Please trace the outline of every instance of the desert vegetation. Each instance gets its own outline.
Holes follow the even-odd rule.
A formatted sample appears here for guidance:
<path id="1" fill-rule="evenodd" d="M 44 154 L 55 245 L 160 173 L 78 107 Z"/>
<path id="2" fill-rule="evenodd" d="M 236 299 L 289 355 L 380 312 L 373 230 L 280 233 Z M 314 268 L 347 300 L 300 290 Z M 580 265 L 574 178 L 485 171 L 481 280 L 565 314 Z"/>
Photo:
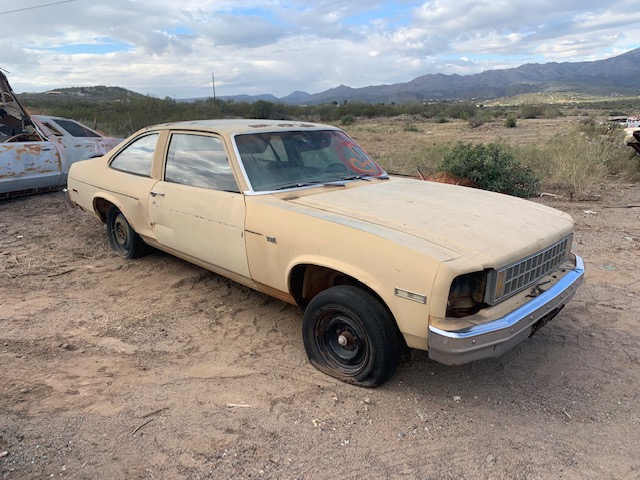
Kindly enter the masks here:
<path id="1" fill-rule="evenodd" d="M 73 118 L 111 135 L 125 137 L 144 126 L 171 121 L 233 117 L 315 121 L 339 125 L 358 140 L 369 153 L 391 173 L 414 175 L 418 169 L 428 174 L 444 171 L 469 178 L 484 188 L 521 196 L 533 196 L 542 189 L 557 189 L 571 197 L 587 195 L 593 186 L 611 178 L 634 182 L 640 180 L 640 158 L 625 144 L 622 129 L 606 122 L 609 115 L 640 113 L 640 98 L 606 99 L 591 98 L 581 102 L 545 103 L 546 98 L 507 100 L 486 104 L 471 102 L 447 102 L 392 104 L 373 104 L 341 102 L 312 106 L 288 105 L 261 100 L 251 103 L 209 99 L 183 102 L 168 98 L 162 99 L 134 94 L 125 90 L 94 87 L 92 91 L 63 95 L 31 94 L 20 96 L 31 112 Z"/>

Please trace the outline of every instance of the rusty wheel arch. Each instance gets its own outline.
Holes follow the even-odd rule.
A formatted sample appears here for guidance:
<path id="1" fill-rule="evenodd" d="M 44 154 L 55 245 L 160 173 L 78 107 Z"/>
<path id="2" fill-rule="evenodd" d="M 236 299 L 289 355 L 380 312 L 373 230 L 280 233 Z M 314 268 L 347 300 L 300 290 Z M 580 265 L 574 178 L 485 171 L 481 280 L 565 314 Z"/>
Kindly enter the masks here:
<path id="1" fill-rule="evenodd" d="M 103 223 L 106 223 L 106 219 L 107 213 L 110 207 L 115 204 L 105 199 L 100 197 L 94 198 L 94 209 L 101 219 Z"/>
<path id="2" fill-rule="evenodd" d="M 366 285 L 350 275 L 344 273 L 330 268 L 312 264 L 303 264 L 295 266 L 289 277 L 289 285 L 290 291 L 299 306 L 305 308 L 314 297 L 321 292 L 329 288 L 339 285 L 351 285 L 362 289 L 374 296 L 384 305 L 386 304 L 379 295 Z"/>
<path id="3" fill-rule="evenodd" d="M 342 272 L 326 267 L 320 266 L 313 264 L 301 264 L 292 269 L 289 279 L 289 287 L 291 294 L 297 303 L 301 308 L 305 309 L 313 298 L 321 292 L 335 286 L 342 285 L 350 285 L 361 289 L 376 298 L 394 321 L 394 328 L 397 330 L 401 343 L 400 347 L 402 351 L 401 357 L 406 359 L 410 358 L 409 350 L 395 320 L 393 313 L 381 297 L 376 292 L 366 285 L 355 278 Z"/>

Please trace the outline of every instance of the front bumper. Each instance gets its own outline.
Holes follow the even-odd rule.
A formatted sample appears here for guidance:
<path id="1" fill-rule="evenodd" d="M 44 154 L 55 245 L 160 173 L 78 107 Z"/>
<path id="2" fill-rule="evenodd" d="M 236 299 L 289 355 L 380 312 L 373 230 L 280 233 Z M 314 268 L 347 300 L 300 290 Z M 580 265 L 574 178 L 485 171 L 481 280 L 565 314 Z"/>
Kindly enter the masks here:
<path id="1" fill-rule="evenodd" d="M 430 358 L 447 365 L 458 365 L 486 358 L 498 357 L 528 337 L 555 316 L 570 300 L 583 280 L 584 272 L 584 262 L 580 256 L 575 255 L 575 267 L 571 270 L 551 288 L 505 316 L 496 320 L 458 330 L 449 331 L 429 325 L 428 350 Z"/>

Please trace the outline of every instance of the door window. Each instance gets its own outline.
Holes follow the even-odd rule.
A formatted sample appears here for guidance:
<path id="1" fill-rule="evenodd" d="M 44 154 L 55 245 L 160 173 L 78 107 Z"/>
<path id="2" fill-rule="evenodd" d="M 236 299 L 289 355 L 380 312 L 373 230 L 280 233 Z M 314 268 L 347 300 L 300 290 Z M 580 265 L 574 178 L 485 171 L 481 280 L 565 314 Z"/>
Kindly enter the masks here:
<path id="1" fill-rule="evenodd" d="M 233 192 L 239 192 L 239 188 L 231 170 L 222 141 L 218 137 L 181 133 L 174 133 L 171 137 L 165 169 L 165 181 L 202 188 Z"/>

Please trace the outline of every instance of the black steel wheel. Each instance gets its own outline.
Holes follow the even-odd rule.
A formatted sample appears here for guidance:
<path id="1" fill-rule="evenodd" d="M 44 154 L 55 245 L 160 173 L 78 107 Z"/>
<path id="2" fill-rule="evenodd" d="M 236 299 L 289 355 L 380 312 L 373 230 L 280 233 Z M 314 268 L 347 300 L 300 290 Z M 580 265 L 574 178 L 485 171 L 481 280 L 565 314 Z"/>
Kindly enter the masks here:
<path id="1" fill-rule="evenodd" d="M 107 222 L 107 233 L 110 244 L 114 251 L 119 255 L 128 259 L 138 258 L 147 254 L 147 246 L 138 234 L 132 228 L 120 210 L 116 207 L 112 206 L 107 213 L 106 224 Z"/>
<path id="2" fill-rule="evenodd" d="M 306 351 L 311 363 L 322 372 L 349 383 L 367 387 L 377 386 L 392 378 L 396 371 L 403 343 L 394 320 L 385 307 L 372 295 L 359 288 L 351 286 L 336 286 L 322 292 L 312 299 L 305 312 L 303 323 L 303 338 Z"/>

